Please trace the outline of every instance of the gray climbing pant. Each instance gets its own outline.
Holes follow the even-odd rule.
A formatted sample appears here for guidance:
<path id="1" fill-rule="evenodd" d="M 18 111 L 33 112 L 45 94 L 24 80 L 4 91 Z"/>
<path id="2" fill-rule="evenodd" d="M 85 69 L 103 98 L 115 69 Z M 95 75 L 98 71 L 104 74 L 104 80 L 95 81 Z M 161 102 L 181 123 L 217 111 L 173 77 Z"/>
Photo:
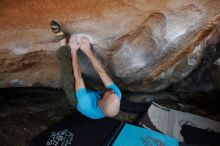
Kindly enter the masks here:
<path id="1" fill-rule="evenodd" d="M 56 52 L 57 57 L 59 61 L 60 65 L 61 76 L 62 80 L 63 88 L 66 94 L 66 96 L 71 106 L 72 107 L 76 109 L 76 104 L 77 102 L 75 96 L 75 89 L 73 69 L 72 65 L 71 52 L 71 48 L 68 46 L 61 46 Z"/>

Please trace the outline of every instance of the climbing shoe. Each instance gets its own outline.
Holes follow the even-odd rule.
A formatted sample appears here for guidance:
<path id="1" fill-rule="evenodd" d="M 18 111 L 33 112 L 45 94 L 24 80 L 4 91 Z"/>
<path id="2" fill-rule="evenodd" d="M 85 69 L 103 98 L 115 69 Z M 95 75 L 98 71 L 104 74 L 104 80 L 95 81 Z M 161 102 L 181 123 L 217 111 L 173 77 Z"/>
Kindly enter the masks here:
<path id="1" fill-rule="evenodd" d="M 54 32 L 58 39 L 59 40 L 64 39 L 62 38 L 67 38 L 68 40 L 68 34 L 63 31 L 61 27 L 56 21 L 52 20 L 50 23 L 50 25 L 52 32 Z"/>

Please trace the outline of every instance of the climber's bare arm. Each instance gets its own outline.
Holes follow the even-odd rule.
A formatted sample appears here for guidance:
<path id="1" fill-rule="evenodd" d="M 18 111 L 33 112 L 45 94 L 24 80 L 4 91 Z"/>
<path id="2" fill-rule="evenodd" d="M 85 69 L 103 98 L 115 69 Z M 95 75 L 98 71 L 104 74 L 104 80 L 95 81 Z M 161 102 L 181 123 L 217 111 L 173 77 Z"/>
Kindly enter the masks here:
<path id="1" fill-rule="evenodd" d="M 105 86 L 107 86 L 113 83 L 112 79 L 109 76 L 104 69 L 101 64 L 94 55 L 91 49 L 91 45 L 89 39 L 86 37 L 82 37 L 80 41 L 81 46 L 81 50 L 87 55 L 93 65 L 95 69 L 98 73 L 101 79 Z"/>
<path id="2" fill-rule="evenodd" d="M 70 42 L 69 44 L 71 48 L 71 50 L 72 64 L 73 68 L 75 81 L 75 89 L 76 91 L 81 88 L 85 87 L 83 79 L 81 75 L 80 67 L 79 64 L 77 55 L 77 51 L 78 51 L 80 46 L 77 43 L 77 39 L 75 35 L 74 37 L 72 37 L 70 38 Z"/>

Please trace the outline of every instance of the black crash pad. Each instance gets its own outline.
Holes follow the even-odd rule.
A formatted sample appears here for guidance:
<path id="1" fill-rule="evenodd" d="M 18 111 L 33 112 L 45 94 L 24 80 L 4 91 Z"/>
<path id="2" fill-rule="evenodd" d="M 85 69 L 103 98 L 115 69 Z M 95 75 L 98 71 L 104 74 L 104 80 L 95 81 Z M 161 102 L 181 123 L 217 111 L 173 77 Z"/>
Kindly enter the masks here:
<path id="1" fill-rule="evenodd" d="M 86 117 L 82 115 L 78 112 L 75 112 L 58 123 L 50 127 L 45 131 L 40 134 L 35 138 L 31 141 L 30 146 L 98 146 L 107 145 L 108 142 L 123 124 L 122 122 L 114 119 L 108 118 L 104 118 L 96 120 L 93 120 Z"/>

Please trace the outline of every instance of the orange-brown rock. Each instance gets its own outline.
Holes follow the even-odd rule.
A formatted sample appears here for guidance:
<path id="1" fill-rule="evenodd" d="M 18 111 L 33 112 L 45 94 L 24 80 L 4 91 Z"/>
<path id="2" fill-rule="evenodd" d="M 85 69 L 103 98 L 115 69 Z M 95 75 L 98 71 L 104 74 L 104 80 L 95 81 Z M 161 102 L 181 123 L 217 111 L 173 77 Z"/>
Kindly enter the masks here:
<path id="1" fill-rule="evenodd" d="M 93 44 L 95 53 L 111 76 L 121 89 L 132 91 L 146 91 L 151 92 L 164 89 L 173 83 L 179 81 L 189 75 L 200 63 L 205 47 L 209 44 L 216 44 L 219 39 L 220 33 L 220 0 L 139 0 L 135 1 L 127 0 L 65 0 L 54 1 L 32 0 L 27 1 L 21 0 L 2 0 L 0 4 L 0 72 L 0 87 L 6 87 L 27 86 L 29 87 L 38 86 L 58 88 L 61 87 L 59 65 L 55 53 L 59 45 L 49 27 L 50 20 L 54 19 L 61 23 L 64 29 L 72 34 L 85 35 L 89 36 Z M 79 55 L 82 71 L 94 84 L 100 80 L 98 76 L 83 53 Z"/>

